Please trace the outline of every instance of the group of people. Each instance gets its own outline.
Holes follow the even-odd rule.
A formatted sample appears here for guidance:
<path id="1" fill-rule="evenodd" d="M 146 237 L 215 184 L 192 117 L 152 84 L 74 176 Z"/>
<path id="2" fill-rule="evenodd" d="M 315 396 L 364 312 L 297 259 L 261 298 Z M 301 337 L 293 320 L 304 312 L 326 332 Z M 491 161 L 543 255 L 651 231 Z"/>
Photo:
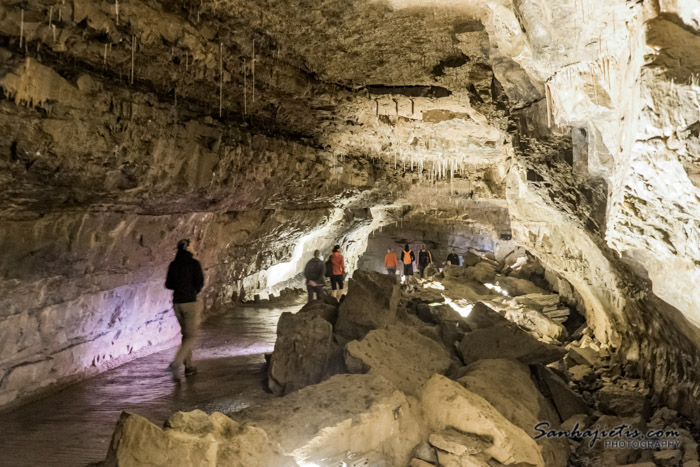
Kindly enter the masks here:
<path id="1" fill-rule="evenodd" d="M 400 260 L 403 267 L 403 276 L 413 276 L 414 272 L 414 264 L 416 260 L 415 254 L 407 243 L 400 253 Z M 426 268 L 434 262 L 431 252 L 427 249 L 425 244 L 423 244 L 418 254 L 418 266 L 421 279 L 424 278 Z M 389 275 L 396 275 L 398 266 L 398 258 L 391 248 L 388 248 L 384 261 L 385 267 Z"/>
<path id="2" fill-rule="evenodd" d="M 312 301 L 315 297 L 320 299 L 324 294 L 323 287 L 325 283 L 325 278 L 329 276 L 331 285 L 331 296 L 339 300 L 343 292 L 343 286 L 346 274 L 344 258 L 339 245 L 335 245 L 327 261 L 324 263 L 320 257 L 322 253 L 318 249 L 314 251 L 312 259 L 308 261 L 304 269 L 304 276 L 306 281 L 308 296 L 308 300 Z"/>
<path id="3" fill-rule="evenodd" d="M 172 362 L 167 368 L 175 381 L 180 381 L 180 369 L 184 364 L 184 375 L 189 376 L 196 374 L 197 370 L 192 361 L 192 351 L 198 332 L 201 310 L 197 297 L 205 284 L 201 264 L 194 258 L 195 252 L 193 243 L 187 238 L 177 242 L 177 252 L 174 260 L 169 264 L 165 287 L 173 291 L 173 306 L 176 317 L 181 328 L 182 341 Z M 312 259 L 306 263 L 304 270 L 309 301 L 325 296 L 324 287 L 326 277 L 330 278 L 331 288 L 331 296 L 337 299 L 341 299 L 346 274 L 344 258 L 339 245 L 335 245 L 327 261 L 322 261 L 320 250 L 315 250 Z M 389 275 L 396 275 L 400 262 L 403 266 L 403 275 L 413 276 L 416 256 L 407 243 L 398 257 L 389 247 L 385 256 L 385 266 Z M 418 254 L 418 266 L 421 278 L 423 278 L 427 267 L 433 263 L 433 255 L 423 244 Z M 448 263 L 459 265 L 459 257 L 452 252 L 447 258 Z"/>

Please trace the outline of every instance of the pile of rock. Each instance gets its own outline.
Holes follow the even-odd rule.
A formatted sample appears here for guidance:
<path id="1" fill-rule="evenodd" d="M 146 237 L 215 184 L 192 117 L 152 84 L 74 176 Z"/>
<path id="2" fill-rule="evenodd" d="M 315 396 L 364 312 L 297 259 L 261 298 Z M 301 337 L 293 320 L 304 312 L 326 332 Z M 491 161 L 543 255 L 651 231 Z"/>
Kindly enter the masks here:
<path id="1" fill-rule="evenodd" d="M 262 447 L 258 456 L 246 457 L 245 465 L 293 465 L 297 462 L 319 465 L 458 466 L 526 465 L 534 466 L 613 465 L 649 460 L 661 465 L 694 465 L 693 444 L 686 442 L 681 449 L 654 452 L 630 449 L 604 450 L 601 442 L 590 448 L 588 438 L 536 437 L 538 423 L 547 422 L 547 430 L 582 430 L 596 424 L 664 427 L 676 415 L 657 411 L 650 420 L 650 405 L 641 382 L 615 373 L 620 367 L 611 366 L 610 351 L 594 340 L 586 328 L 570 335 L 545 313 L 564 309 L 557 295 L 540 292 L 509 297 L 483 294 L 488 289 L 477 281 L 490 269 L 478 261 L 460 271 L 449 266 L 439 289 L 403 289 L 390 276 L 359 270 L 351 280 L 347 297 L 339 304 L 333 300 L 312 302 L 296 313 L 283 313 L 278 325 L 278 339 L 269 363 L 269 388 L 283 398 L 233 414 L 224 432 L 220 413 L 210 417 L 188 414 L 176 415 L 214 428 L 198 431 L 171 423 L 164 431 L 148 425 L 145 420 L 119 424 L 109 453 L 114 465 L 127 465 L 136 458 L 154 465 L 167 465 L 171 455 L 163 451 L 174 442 L 192 464 L 222 465 L 232 454 L 249 456 L 236 448 L 249 437 L 258 437 Z M 489 298 L 472 304 L 469 312 L 453 307 L 456 289 Z M 155 444 L 133 442 L 138 436 L 145 440 L 155 437 Z M 693 439 L 686 427 L 682 435 L 685 441 Z"/>

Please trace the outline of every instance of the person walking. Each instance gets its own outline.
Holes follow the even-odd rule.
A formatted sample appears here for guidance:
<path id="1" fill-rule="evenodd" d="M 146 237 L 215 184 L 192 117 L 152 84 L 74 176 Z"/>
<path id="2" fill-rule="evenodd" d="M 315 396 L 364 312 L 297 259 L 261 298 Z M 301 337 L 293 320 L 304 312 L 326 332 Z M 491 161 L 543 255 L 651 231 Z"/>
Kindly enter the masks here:
<path id="1" fill-rule="evenodd" d="M 407 243 L 401 253 L 401 261 L 404 266 L 404 276 L 413 276 L 413 263 L 415 260 L 415 255 Z"/>
<path id="2" fill-rule="evenodd" d="M 308 295 L 308 302 L 311 302 L 314 298 L 314 293 L 317 299 L 321 299 L 324 295 L 323 288 L 325 281 L 326 265 L 320 258 L 320 250 L 316 249 L 313 254 L 313 258 L 308 261 L 304 269 L 304 277 L 306 278 L 306 282 Z"/>
<path id="3" fill-rule="evenodd" d="M 339 245 L 335 245 L 330 258 L 331 268 L 331 286 L 332 290 L 331 295 L 339 300 L 343 292 L 343 286 L 345 271 L 344 258 L 341 253 L 341 249 Z"/>
<path id="4" fill-rule="evenodd" d="M 384 263 L 387 270 L 387 274 L 391 276 L 395 276 L 397 271 L 398 263 L 396 255 L 389 247 L 385 256 Z"/>
<path id="5" fill-rule="evenodd" d="M 419 264 L 420 278 L 423 279 L 424 277 L 424 272 L 427 266 L 429 266 L 433 261 L 430 251 L 426 249 L 426 245 L 424 243 L 419 253 L 419 261 L 418 259 Z"/>
<path id="6" fill-rule="evenodd" d="M 198 332 L 200 313 L 200 307 L 196 299 L 198 293 L 203 289 L 204 279 L 200 262 L 194 259 L 195 249 L 189 239 L 182 239 L 177 244 L 177 252 L 174 260 L 170 263 L 167 274 L 165 287 L 173 291 L 173 306 L 176 317 L 181 328 L 182 341 L 174 358 L 168 367 L 174 381 L 180 381 L 179 369 L 181 365 L 185 365 L 185 377 L 195 374 L 197 370 L 192 361 L 192 352 Z"/>

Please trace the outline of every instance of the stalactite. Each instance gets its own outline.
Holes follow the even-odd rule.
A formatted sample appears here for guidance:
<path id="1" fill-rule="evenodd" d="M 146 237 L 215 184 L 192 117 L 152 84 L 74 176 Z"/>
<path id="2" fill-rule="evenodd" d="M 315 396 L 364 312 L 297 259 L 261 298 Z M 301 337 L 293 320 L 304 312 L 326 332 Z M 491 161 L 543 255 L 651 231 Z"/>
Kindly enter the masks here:
<path id="1" fill-rule="evenodd" d="M 223 104 L 223 82 L 224 78 L 223 73 L 223 43 L 220 43 L 220 50 L 219 71 L 219 75 L 220 79 L 219 88 L 220 93 L 219 100 L 219 118 L 222 118 Z"/>
<path id="2" fill-rule="evenodd" d="M 49 23 L 49 28 L 51 28 L 53 21 L 53 6 L 50 6 L 49 9 L 49 20 L 48 25 Z"/>
<path id="3" fill-rule="evenodd" d="M 132 40 L 131 61 L 130 82 L 133 86 L 134 81 L 135 69 L 135 50 L 136 42 L 135 35 L 132 35 Z"/>
<path id="4" fill-rule="evenodd" d="M 545 83 L 545 91 L 547 119 L 547 124 L 549 128 L 551 128 L 552 118 L 552 111 L 551 92 L 548 83 Z"/>
<path id="5" fill-rule="evenodd" d="M 244 84 L 243 88 L 244 100 L 244 116 L 247 115 L 247 76 L 246 65 L 246 61 L 247 60 L 243 59 L 243 66 Z"/>
<path id="6" fill-rule="evenodd" d="M 103 63 L 103 71 L 106 67 L 107 57 L 108 46 L 106 43 L 104 46 Z"/>
<path id="7" fill-rule="evenodd" d="M 59 6 L 58 15 L 58 22 L 62 22 L 62 7 L 65 3 L 65 1 L 62 1 L 61 4 L 61 6 Z"/>
<path id="8" fill-rule="evenodd" d="M 55 25 L 51 25 L 52 33 L 52 39 L 55 44 L 56 41 L 56 27 Z"/>
<path id="9" fill-rule="evenodd" d="M 253 41 L 252 63 L 252 102 L 254 105 L 255 99 L 255 65 L 256 61 L 255 54 L 255 38 Z"/>
<path id="10" fill-rule="evenodd" d="M 20 31 L 19 47 L 22 48 L 24 36 L 24 11 L 22 8 L 21 12 Z"/>
<path id="11" fill-rule="evenodd" d="M 115 9 L 116 21 L 116 25 L 119 26 L 119 0 L 115 0 Z"/>

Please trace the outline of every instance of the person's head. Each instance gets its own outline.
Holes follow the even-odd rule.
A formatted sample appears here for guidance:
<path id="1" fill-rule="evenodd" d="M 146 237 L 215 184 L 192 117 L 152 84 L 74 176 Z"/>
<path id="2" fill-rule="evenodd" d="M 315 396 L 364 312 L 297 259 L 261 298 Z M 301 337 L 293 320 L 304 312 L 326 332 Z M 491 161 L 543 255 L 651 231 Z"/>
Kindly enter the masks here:
<path id="1" fill-rule="evenodd" d="M 409 251 L 410 248 L 408 244 L 405 244 L 405 248 L 404 246 L 405 251 Z"/>
<path id="2" fill-rule="evenodd" d="M 423 252 L 424 251 L 426 250 L 426 246 L 424 243 L 421 248 Z"/>
<path id="3" fill-rule="evenodd" d="M 194 248 L 192 242 L 188 239 L 180 239 L 177 244 L 177 248 L 178 252 L 183 251 L 187 251 L 193 254 L 194 254 Z"/>
<path id="4" fill-rule="evenodd" d="M 389 247 L 387 250 L 387 253 L 391 253 L 392 251 L 391 247 L 390 249 Z"/>
<path id="5" fill-rule="evenodd" d="M 316 249 L 317 250 L 314 250 L 313 254 L 314 258 L 319 258 L 320 256 L 320 250 Z"/>
<path id="6" fill-rule="evenodd" d="M 341 252 L 341 248 L 340 245 L 335 245 L 333 248 L 333 252 L 336 253 L 336 252 L 339 253 Z"/>

